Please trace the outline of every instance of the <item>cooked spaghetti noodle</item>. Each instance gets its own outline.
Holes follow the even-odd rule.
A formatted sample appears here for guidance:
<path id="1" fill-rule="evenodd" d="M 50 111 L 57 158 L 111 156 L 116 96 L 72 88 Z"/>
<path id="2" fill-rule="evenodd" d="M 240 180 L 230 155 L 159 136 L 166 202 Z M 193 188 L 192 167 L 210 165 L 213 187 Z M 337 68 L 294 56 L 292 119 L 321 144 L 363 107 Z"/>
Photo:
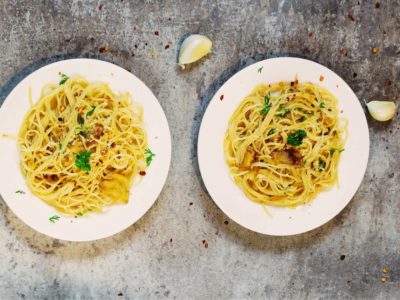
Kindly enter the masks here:
<path id="1" fill-rule="evenodd" d="M 43 87 L 39 101 L 30 110 L 25 117 L 20 129 L 18 137 L 22 172 L 32 193 L 61 212 L 68 215 L 80 215 L 93 211 L 101 212 L 104 207 L 117 203 L 128 203 L 131 184 L 139 180 L 138 172 L 145 175 L 147 138 L 143 122 L 143 112 L 141 107 L 133 102 L 129 93 L 115 94 L 106 83 L 90 83 L 82 77 L 69 78 L 65 75 L 59 85 L 48 84 Z"/>
<path id="2" fill-rule="evenodd" d="M 338 101 L 328 90 L 311 83 L 300 83 L 296 82 L 283 82 L 267 85 L 263 84 L 257 85 L 249 95 L 244 98 L 230 119 L 224 142 L 225 158 L 235 182 L 244 192 L 247 197 L 256 202 L 267 205 L 283 207 L 293 207 L 305 204 L 314 199 L 320 191 L 330 188 L 338 179 L 338 163 L 344 146 L 347 133 L 347 122 L 339 118 Z"/>

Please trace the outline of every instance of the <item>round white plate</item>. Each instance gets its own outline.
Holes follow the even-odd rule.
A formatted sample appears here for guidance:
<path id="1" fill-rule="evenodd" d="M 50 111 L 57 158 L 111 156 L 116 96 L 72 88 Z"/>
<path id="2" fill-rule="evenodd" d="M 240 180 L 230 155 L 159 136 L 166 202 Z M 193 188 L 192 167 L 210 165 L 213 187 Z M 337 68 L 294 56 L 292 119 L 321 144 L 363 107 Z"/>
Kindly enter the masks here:
<path id="1" fill-rule="evenodd" d="M 139 79 L 129 72 L 111 63 L 92 59 L 71 59 L 50 64 L 34 72 L 21 81 L 12 91 L 5 100 L 0 109 L 0 193 L 7 204 L 16 215 L 29 226 L 42 233 L 55 238 L 72 241 L 88 241 L 108 237 L 125 229 L 141 218 L 151 207 L 159 195 L 165 182 L 169 168 L 171 156 L 171 141 L 168 123 L 162 108 L 151 90 Z M 72 76 L 81 75 L 89 81 L 100 81 L 108 83 L 115 92 L 130 92 L 135 102 L 139 103 L 144 108 L 144 120 L 149 142 L 149 147 L 156 155 L 140 184 L 132 188 L 128 204 L 111 206 L 102 213 L 75 218 L 67 217 L 60 214 L 53 208 L 31 194 L 19 167 L 20 160 L 16 141 L 2 136 L 4 133 L 16 136 L 25 115 L 30 107 L 28 99 L 29 88 L 31 88 L 33 101 L 36 102 L 39 98 L 42 86 L 48 82 L 58 83 L 60 79 L 59 72 Z M 54 215 L 59 215 L 60 219 L 54 223 L 49 222 L 49 218 Z M 25 194 L 16 193 L 17 190 L 23 190 Z"/>
<path id="2" fill-rule="evenodd" d="M 204 183 L 214 201 L 232 220 L 249 229 L 261 233 L 271 235 L 292 235 L 306 232 L 324 224 L 338 214 L 349 202 L 357 190 L 363 178 L 367 165 L 369 153 L 369 134 L 365 114 L 356 96 L 349 86 L 336 74 L 327 68 L 317 63 L 303 59 L 286 57 L 265 60 L 246 67 L 232 77 L 220 88 L 211 101 L 203 118 L 199 134 L 198 147 L 199 166 Z M 272 216 L 268 216 L 263 207 L 248 199 L 232 179 L 225 161 L 223 146 L 223 142 L 229 119 L 243 98 L 248 95 L 257 83 L 270 83 L 282 81 L 293 81 L 296 73 L 300 82 L 307 81 L 323 86 L 332 92 L 339 100 L 339 108 L 343 111 L 342 116 L 348 119 L 349 136 L 340 160 L 339 169 L 339 180 L 340 188 L 335 186 L 328 191 L 320 193 L 314 201 L 309 204 L 295 208 L 286 208 L 266 207 Z"/>

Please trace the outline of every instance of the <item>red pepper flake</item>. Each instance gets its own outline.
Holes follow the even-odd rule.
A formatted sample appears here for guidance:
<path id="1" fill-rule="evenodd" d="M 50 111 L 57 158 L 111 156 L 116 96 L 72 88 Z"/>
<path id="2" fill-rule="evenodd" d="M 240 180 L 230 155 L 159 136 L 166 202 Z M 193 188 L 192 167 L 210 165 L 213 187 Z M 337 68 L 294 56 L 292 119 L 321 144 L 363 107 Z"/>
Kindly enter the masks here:
<path id="1" fill-rule="evenodd" d="M 378 9 L 380 8 L 380 3 L 378 2 L 375 3 L 375 8 Z"/>
<path id="2" fill-rule="evenodd" d="M 164 48 L 167 49 L 171 46 L 167 44 L 167 46 L 166 44 Z"/>
<path id="3" fill-rule="evenodd" d="M 67 38 L 66 40 L 65 38 L 65 42 L 69 43 L 71 40 L 71 38 Z"/>
<path id="4" fill-rule="evenodd" d="M 221 101 L 223 101 L 224 97 L 224 95 L 221 95 L 220 98 Z"/>
<path id="5" fill-rule="evenodd" d="M 121 292 L 117 294 L 119 295 L 117 296 L 122 297 L 123 295 L 123 293 Z"/>
<path id="6" fill-rule="evenodd" d="M 154 34 L 157 36 L 159 36 L 159 31 L 155 31 Z"/>
<path id="7" fill-rule="evenodd" d="M 322 75 L 320 75 L 319 79 L 321 82 L 324 81 L 324 76 Z"/>
<path id="8" fill-rule="evenodd" d="M 391 80 L 387 79 L 386 81 L 385 79 L 384 86 L 386 88 L 387 88 L 391 86 L 392 84 Z"/>
<path id="9" fill-rule="evenodd" d="M 345 259 L 345 255 L 341 255 L 340 257 L 340 261 L 341 259 L 342 261 Z"/>
<path id="10" fill-rule="evenodd" d="M 193 204 L 193 202 L 190 202 L 189 205 L 192 206 Z"/>
<path id="11" fill-rule="evenodd" d="M 374 47 L 371 49 L 372 54 L 376 54 L 378 50 L 376 49 L 378 48 Z"/>
<path id="12" fill-rule="evenodd" d="M 310 37 L 312 37 L 314 33 L 313 32 L 309 32 L 308 35 Z"/>
<path id="13" fill-rule="evenodd" d="M 349 20 L 354 22 L 355 20 L 355 18 L 350 14 L 348 14 L 348 18 Z"/>
<path id="14" fill-rule="evenodd" d="M 206 243 L 208 242 L 204 243 L 204 246 L 207 250 L 208 246 L 208 243 Z"/>
<path id="15" fill-rule="evenodd" d="M 146 174 L 146 172 L 145 171 L 141 171 L 138 173 L 142 176 L 145 176 Z"/>
<path id="16" fill-rule="evenodd" d="M 347 52 L 344 48 L 340 48 L 339 52 L 341 56 L 347 56 Z"/>
<path id="17" fill-rule="evenodd" d="M 224 224 L 227 225 L 229 224 L 229 221 L 225 220 L 227 221 L 224 221 Z"/>
<path id="18" fill-rule="evenodd" d="M 101 53 L 105 53 L 109 51 L 109 49 L 108 45 L 105 45 L 101 47 L 100 46 L 99 51 Z"/>
<path id="19" fill-rule="evenodd" d="M 104 6 L 104 4 L 101 4 L 98 6 L 98 10 L 101 11 L 102 11 L 102 10 Z"/>

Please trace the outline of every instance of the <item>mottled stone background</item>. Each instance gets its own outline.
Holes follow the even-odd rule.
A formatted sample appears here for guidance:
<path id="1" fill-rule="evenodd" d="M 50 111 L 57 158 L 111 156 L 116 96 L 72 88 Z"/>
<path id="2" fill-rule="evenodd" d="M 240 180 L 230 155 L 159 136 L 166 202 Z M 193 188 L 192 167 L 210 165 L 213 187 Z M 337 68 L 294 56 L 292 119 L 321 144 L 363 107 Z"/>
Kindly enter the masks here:
<path id="1" fill-rule="evenodd" d="M 55 240 L 33 231 L 23 223 L 0 200 L 0 299 L 121 299 L 157 298 L 198 299 L 359 298 L 400 299 L 400 253 L 399 118 L 382 125 L 368 118 L 371 138 L 370 161 L 365 178 L 356 196 L 342 213 L 327 224 L 309 233 L 291 237 L 268 237 L 248 231 L 227 218 L 216 206 L 205 190 L 199 175 L 195 148 L 199 126 L 204 110 L 216 89 L 228 78 L 246 65 L 271 56 L 296 55 L 312 59 L 331 68 L 346 80 L 361 100 L 398 100 L 400 84 L 400 1 L 278 1 L 216 1 L 212 0 L 168 1 L 0 1 L 0 104 L 19 80 L 39 67 L 56 60 L 71 57 L 96 57 L 114 62 L 138 76 L 153 90 L 165 111 L 171 128 L 173 143 L 172 164 L 167 182 L 157 202 L 138 223 L 113 237 L 90 243 L 72 243 Z M 213 55 L 183 72 L 175 65 L 180 38 L 190 32 L 203 33 L 214 41 Z M 109 52 L 99 52 L 106 44 Z M 384 284 L 380 281 L 384 274 L 388 279 Z M 372 47 L 377 47 L 377 54 L 372 53 Z M 381 270 L 385 267 L 389 270 L 385 275 Z"/>

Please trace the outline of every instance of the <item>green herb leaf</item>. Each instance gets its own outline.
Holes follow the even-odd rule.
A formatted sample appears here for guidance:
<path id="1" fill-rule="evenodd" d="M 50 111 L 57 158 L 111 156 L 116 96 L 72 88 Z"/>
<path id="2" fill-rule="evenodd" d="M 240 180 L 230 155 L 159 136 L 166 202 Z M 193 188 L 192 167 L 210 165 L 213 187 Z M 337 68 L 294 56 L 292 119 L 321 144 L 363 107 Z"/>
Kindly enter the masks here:
<path id="1" fill-rule="evenodd" d="M 276 115 L 275 116 L 279 118 L 284 118 L 286 115 L 287 114 L 291 112 L 291 110 L 289 109 L 284 109 L 284 112 Z"/>
<path id="2" fill-rule="evenodd" d="M 79 212 L 75 215 L 82 217 L 83 215 L 83 213 L 81 212 Z"/>
<path id="3" fill-rule="evenodd" d="M 306 131 L 300 129 L 296 131 L 289 134 L 287 139 L 287 143 L 290 145 L 295 146 L 300 146 L 303 140 L 307 135 Z"/>
<path id="4" fill-rule="evenodd" d="M 88 112 L 86 114 L 87 118 L 88 116 L 92 116 L 96 108 L 96 106 L 90 106 L 93 108 Z"/>
<path id="5" fill-rule="evenodd" d="M 63 74 L 61 74 L 61 79 L 59 83 L 59 85 L 61 85 L 65 83 L 69 78 L 67 75 Z"/>
<path id="6" fill-rule="evenodd" d="M 304 116 L 303 116 L 297 121 L 302 122 L 304 122 L 307 118 Z"/>
<path id="7" fill-rule="evenodd" d="M 59 221 L 60 217 L 61 216 L 55 215 L 54 215 L 50 217 L 49 220 L 51 223 L 56 223 L 54 222 Z"/>
<path id="8" fill-rule="evenodd" d="M 14 193 L 19 194 L 24 194 L 26 193 L 22 190 L 18 190 Z"/>
<path id="9" fill-rule="evenodd" d="M 344 151 L 345 149 L 331 148 L 330 149 L 330 154 L 332 155 L 336 152 L 334 151 L 338 151 L 338 153 L 340 153 Z"/>
<path id="10" fill-rule="evenodd" d="M 145 150 L 146 162 L 146 163 L 148 167 L 151 163 L 153 159 L 156 155 L 149 149 L 147 149 Z"/>
<path id="11" fill-rule="evenodd" d="M 321 102 L 319 106 L 321 108 L 326 108 L 325 103 Z"/>
<path id="12" fill-rule="evenodd" d="M 272 103 L 270 103 L 270 100 L 269 95 L 265 95 L 264 98 L 264 106 L 262 110 L 260 111 L 261 115 L 266 115 L 269 111 L 272 105 Z"/>
<path id="13" fill-rule="evenodd" d="M 267 135 L 269 136 L 275 133 L 276 129 L 275 131 L 275 128 L 273 128 L 269 130 Z"/>
<path id="14" fill-rule="evenodd" d="M 77 117 L 77 121 L 79 125 L 84 125 L 85 121 L 81 114 L 78 114 Z"/>
<path id="15" fill-rule="evenodd" d="M 75 162 L 75 166 L 80 169 L 86 172 L 87 172 L 91 171 L 90 160 L 90 155 L 93 153 L 89 151 L 82 151 L 77 154 Z"/>
<path id="16" fill-rule="evenodd" d="M 325 170 L 326 168 L 326 163 L 325 161 L 319 160 L 319 166 L 318 171 L 321 172 Z"/>
<path id="17" fill-rule="evenodd" d="M 259 69 L 258 67 L 258 71 L 257 69 L 258 73 L 262 73 L 263 67 L 262 65 Z"/>
<path id="18" fill-rule="evenodd" d="M 88 128 L 86 126 L 82 125 L 81 125 L 75 128 L 75 134 L 77 135 L 81 134 L 82 136 L 86 138 L 88 133 Z"/>

